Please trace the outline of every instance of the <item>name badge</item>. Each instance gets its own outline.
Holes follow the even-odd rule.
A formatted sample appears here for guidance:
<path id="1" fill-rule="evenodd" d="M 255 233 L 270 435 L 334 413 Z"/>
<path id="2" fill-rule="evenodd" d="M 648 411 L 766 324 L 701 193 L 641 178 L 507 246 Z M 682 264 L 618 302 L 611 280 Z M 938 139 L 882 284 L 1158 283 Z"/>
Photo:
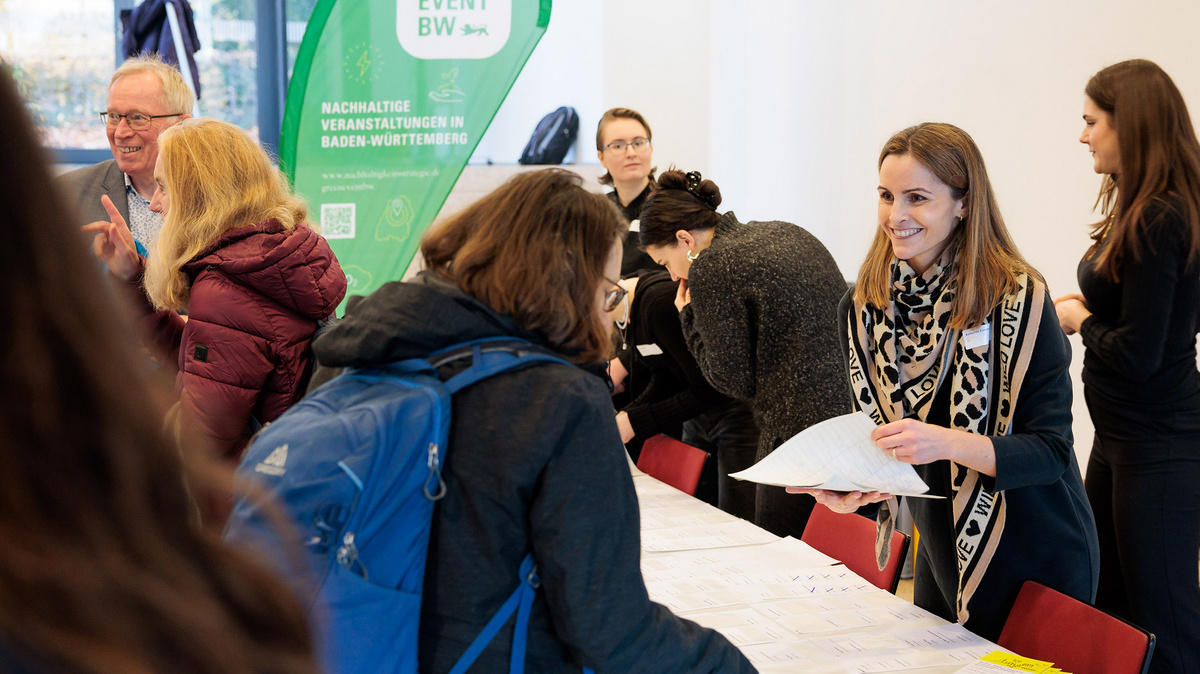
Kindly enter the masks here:
<path id="1" fill-rule="evenodd" d="M 650 344 L 643 344 L 637 345 L 637 349 L 642 356 L 647 356 L 661 355 L 664 351 L 656 344 L 652 343 Z"/>
<path id="2" fill-rule="evenodd" d="M 977 328 L 964 331 L 963 334 L 964 345 L 967 350 L 971 350 L 979 347 L 989 345 L 991 336 L 991 327 L 990 323 L 985 323 Z"/>
<path id="3" fill-rule="evenodd" d="M 629 231 L 634 232 L 640 232 L 640 219 L 635 219 L 630 222 Z"/>

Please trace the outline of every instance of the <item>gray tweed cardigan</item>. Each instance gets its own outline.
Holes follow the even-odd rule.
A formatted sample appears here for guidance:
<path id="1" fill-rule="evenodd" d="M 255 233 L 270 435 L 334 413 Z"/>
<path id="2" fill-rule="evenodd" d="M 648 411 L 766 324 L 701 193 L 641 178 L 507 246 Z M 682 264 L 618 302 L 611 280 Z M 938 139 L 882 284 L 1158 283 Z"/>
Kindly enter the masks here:
<path id="1" fill-rule="evenodd" d="M 761 431 L 757 459 L 761 459 L 784 441 L 809 426 L 833 416 L 850 412 L 850 394 L 838 337 L 837 308 L 847 284 L 831 255 L 818 239 L 799 226 L 779 221 L 739 223 L 731 211 L 721 216 L 711 246 L 698 255 L 689 272 L 690 302 L 679 315 L 687 343 L 705 377 L 721 392 L 750 403 Z"/>

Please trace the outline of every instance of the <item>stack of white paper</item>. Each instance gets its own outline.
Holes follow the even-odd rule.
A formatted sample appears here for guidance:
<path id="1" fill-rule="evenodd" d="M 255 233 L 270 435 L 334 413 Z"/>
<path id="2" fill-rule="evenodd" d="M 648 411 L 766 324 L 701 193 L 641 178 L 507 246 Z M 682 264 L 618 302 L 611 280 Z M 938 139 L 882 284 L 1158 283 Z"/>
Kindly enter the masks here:
<path id="1" fill-rule="evenodd" d="M 876 426 L 869 416 L 860 412 L 832 418 L 810 427 L 785 442 L 757 464 L 745 470 L 731 474 L 735 478 L 769 485 L 802 487 L 842 492 L 859 491 L 878 491 L 898 495 L 923 496 L 929 489 L 910 465 L 897 460 L 877 447 L 869 436 Z"/>

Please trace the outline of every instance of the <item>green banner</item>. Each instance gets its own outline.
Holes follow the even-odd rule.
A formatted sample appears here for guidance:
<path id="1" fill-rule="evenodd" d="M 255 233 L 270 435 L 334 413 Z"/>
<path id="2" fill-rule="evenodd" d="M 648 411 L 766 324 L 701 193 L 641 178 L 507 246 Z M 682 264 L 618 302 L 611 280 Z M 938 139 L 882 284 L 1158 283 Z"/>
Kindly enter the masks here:
<path id="1" fill-rule="evenodd" d="M 403 275 L 415 254 L 421 236 L 440 210 L 465 165 L 549 23 L 551 0 L 318 0 L 304 35 L 288 92 L 280 145 L 280 162 L 297 192 L 309 201 L 312 220 L 319 223 L 348 276 L 349 294 L 365 294 Z"/>

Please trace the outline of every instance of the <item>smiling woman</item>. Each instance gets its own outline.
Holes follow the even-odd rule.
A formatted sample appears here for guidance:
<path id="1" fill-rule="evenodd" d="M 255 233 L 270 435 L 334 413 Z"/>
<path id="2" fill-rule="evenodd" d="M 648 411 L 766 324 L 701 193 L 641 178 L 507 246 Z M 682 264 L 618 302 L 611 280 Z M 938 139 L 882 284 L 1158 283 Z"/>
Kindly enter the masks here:
<path id="1" fill-rule="evenodd" d="M 879 206 L 879 219 L 881 230 L 887 234 L 896 257 L 907 261 L 917 273 L 922 273 L 940 256 L 963 219 L 964 209 L 964 190 L 953 190 L 936 178 L 931 171 L 915 158 L 907 155 L 888 155 L 880 165 Z"/>
<path id="2" fill-rule="evenodd" d="M 951 125 L 926 123 L 903 130 L 886 142 L 879 159 L 879 227 L 855 288 L 840 302 L 841 336 L 857 408 L 873 417 L 878 426 L 871 436 L 880 450 L 914 467 L 939 499 L 913 499 L 908 505 L 921 536 L 915 567 L 914 602 L 991 640 L 997 638 L 1022 582 L 1030 578 L 1087 602 L 1094 596 L 1099 569 L 1096 534 L 1071 442 L 1069 348 L 1058 326 L 1041 276 L 1025 262 L 1006 231 L 978 147 L 965 132 Z M 887 530 L 898 504 L 886 494 L 818 492 L 818 500 L 845 513 L 867 502 L 882 500 L 880 526 Z"/>

